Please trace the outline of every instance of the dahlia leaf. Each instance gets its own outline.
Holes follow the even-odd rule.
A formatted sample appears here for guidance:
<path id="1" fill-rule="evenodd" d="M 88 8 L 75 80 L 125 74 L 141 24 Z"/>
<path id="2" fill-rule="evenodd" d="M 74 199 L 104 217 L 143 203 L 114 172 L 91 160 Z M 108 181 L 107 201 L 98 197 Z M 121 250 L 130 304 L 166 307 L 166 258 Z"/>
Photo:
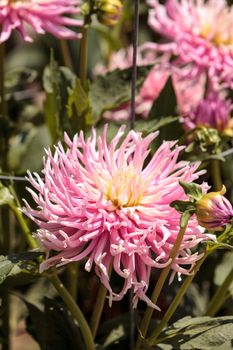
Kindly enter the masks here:
<path id="1" fill-rule="evenodd" d="M 36 274 L 38 271 L 38 265 L 34 260 L 39 257 L 42 253 L 38 252 L 25 252 L 27 253 L 13 254 L 6 256 L 1 255 L 0 258 L 0 284 L 2 284 L 7 279 L 11 277 L 16 277 L 16 275 L 21 278 L 25 278 L 25 274 L 29 277 L 32 275 Z"/>
<path id="2" fill-rule="evenodd" d="M 89 92 L 89 97 L 92 108 L 93 118 L 96 122 L 100 118 L 104 111 L 110 110 L 116 108 L 124 103 L 129 101 L 131 96 L 131 88 L 132 68 L 128 68 L 123 70 L 117 69 L 113 71 L 109 72 L 104 76 L 97 76 L 93 83 L 91 84 Z M 147 66 L 139 66 L 137 70 L 136 91 L 138 92 L 151 68 L 151 64 Z"/>
<path id="3" fill-rule="evenodd" d="M 140 120 L 136 121 L 135 126 L 136 130 L 145 134 L 148 134 L 157 130 L 163 127 L 175 122 L 175 121 L 179 120 L 179 117 L 175 116 L 165 116 L 167 117 L 162 117 L 156 120 Z"/>
<path id="4" fill-rule="evenodd" d="M 161 339 L 164 339 L 164 343 L 157 344 L 156 349 L 169 349 L 168 345 L 170 345 L 171 349 L 190 350 L 188 349 L 203 350 L 222 350 L 233 349 L 232 341 L 233 339 L 233 316 L 226 316 L 224 317 L 217 317 L 213 318 L 209 317 L 195 317 L 197 318 L 186 317 L 176 322 L 165 330 L 161 335 Z"/>
<path id="5" fill-rule="evenodd" d="M 85 347 L 82 338 L 80 330 L 78 326 L 74 321 L 71 316 L 67 311 L 64 305 L 54 300 L 48 298 L 44 298 L 43 305 L 44 303 L 44 310 L 42 311 L 32 304 L 24 300 L 29 312 L 29 317 L 27 321 L 27 329 L 30 334 L 37 340 L 42 350 L 54 349 L 59 350 L 67 349 L 72 350 L 85 350 Z"/>
<path id="6" fill-rule="evenodd" d="M 173 115 L 175 115 L 177 102 L 176 104 L 176 97 L 173 85 L 172 80 L 173 79 L 169 78 L 165 86 L 161 92 L 158 98 L 155 100 L 153 105 L 149 114 L 149 119 L 156 119 L 162 116 L 165 117 Z"/>
<path id="7" fill-rule="evenodd" d="M 183 213 L 186 211 L 193 212 L 194 214 L 195 210 L 195 207 L 193 203 L 189 201 L 185 201 L 175 200 L 177 201 L 173 201 L 170 205 L 171 207 L 175 208 L 178 212 Z"/>
<path id="8" fill-rule="evenodd" d="M 200 185 L 193 183 L 191 183 L 183 181 L 179 181 L 179 183 L 182 187 L 184 190 L 185 194 L 189 196 L 191 198 L 195 200 L 199 200 L 203 195 L 202 189 Z"/>

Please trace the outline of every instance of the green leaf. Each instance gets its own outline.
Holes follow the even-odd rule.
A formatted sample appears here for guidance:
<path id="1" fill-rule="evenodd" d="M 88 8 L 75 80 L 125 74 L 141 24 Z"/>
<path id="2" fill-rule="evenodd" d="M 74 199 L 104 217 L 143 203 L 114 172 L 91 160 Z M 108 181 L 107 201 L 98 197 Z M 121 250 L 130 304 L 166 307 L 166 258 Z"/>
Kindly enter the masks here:
<path id="1" fill-rule="evenodd" d="M 13 254 L 6 256 L 1 255 L 0 258 L 0 284 L 2 284 L 7 279 L 11 277 L 15 277 L 16 275 L 23 274 L 34 274 L 38 272 L 38 264 L 34 262 L 35 259 L 43 253 L 37 252 L 26 252 L 28 253 Z"/>
<path id="2" fill-rule="evenodd" d="M 8 154 L 8 165 L 10 170 L 17 174 L 23 174 L 29 169 L 32 171 L 39 171 L 43 164 L 44 148 L 51 146 L 51 139 L 48 130 L 45 125 L 43 125 L 36 127 L 32 127 L 31 125 L 20 133 L 11 138 L 11 142 L 10 147 Z"/>
<path id="3" fill-rule="evenodd" d="M 185 201 L 177 200 L 172 202 L 171 201 L 170 206 L 174 208 L 179 212 L 182 213 L 186 211 L 192 212 L 194 213 L 196 209 L 194 204 L 192 202 L 188 201 Z"/>
<path id="4" fill-rule="evenodd" d="M 160 339 L 163 339 L 163 342 L 160 342 L 156 348 L 161 349 L 170 349 L 166 346 L 171 344 L 172 349 L 189 350 L 193 349 L 198 350 L 222 350 L 233 349 L 233 316 L 228 316 L 224 317 L 218 317 L 214 318 L 208 317 L 199 317 L 195 318 L 187 317 L 176 322 L 165 330 L 160 336 Z"/>
<path id="5" fill-rule="evenodd" d="M 10 192 L 8 188 L 4 186 L 0 183 L 0 206 L 5 205 L 13 201 L 14 199 L 13 195 Z"/>
<path id="6" fill-rule="evenodd" d="M 77 78 L 74 85 L 73 89 L 69 89 L 69 95 L 67 108 L 68 112 L 68 116 L 73 122 L 74 128 L 78 131 L 87 129 L 86 128 L 86 126 L 90 126 L 92 125 L 94 121 L 92 119 L 92 110 L 89 101 L 88 96 L 84 89 L 82 88 L 80 80 Z"/>
<path id="7" fill-rule="evenodd" d="M 149 114 L 149 119 L 154 119 L 158 118 L 162 116 L 165 117 L 173 115 L 177 114 L 176 113 L 176 108 L 177 104 L 176 101 L 176 97 L 173 86 L 172 80 L 173 79 L 169 78 L 164 88 L 161 92 L 159 96 L 155 101 Z"/>
<path id="8" fill-rule="evenodd" d="M 72 135 L 77 132 L 77 127 L 71 118 L 69 118 L 67 110 L 67 106 L 69 97 L 69 93 L 75 86 L 76 76 L 66 67 L 62 67 L 58 66 L 57 62 L 51 57 L 50 64 L 45 68 L 43 76 L 43 84 L 46 95 L 45 103 L 44 107 L 46 123 L 51 135 L 54 144 L 60 138 L 64 131 L 66 131 Z"/>
<path id="9" fill-rule="evenodd" d="M 157 130 L 172 123 L 173 123 L 179 119 L 179 117 L 175 116 L 166 116 L 168 117 L 164 117 L 154 120 L 140 120 L 136 121 L 135 125 L 135 129 L 140 132 L 145 133 L 143 134 L 148 134 Z"/>
<path id="10" fill-rule="evenodd" d="M 184 191 L 189 197 L 194 199 L 197 200 L 201 199 L 201 198 L 203 195 L 203 193 L 200 185 L 193 183 L 191 183 L 183 181 L 179 181 L 179 183 L 182 187 L 184 190 Z"/>
<path id="11" fill-rule="evenodd" d="M 97 334 L 96 340 L 99 345 L 98 349 L 103 349 L 116 350 L 127 349 L 128 347 L 130 336 L 130 314 L 125 314 L 125 315 L 114 318 L 103 323 L 100 327 Z M 136 324 L 138 324 L 139 318 L 135 314 L 135 321 L 134 325 L 136 331 Z"/>
<path id="12" fill-rule="evenodd" d="M 117 69 L 108 73 L 103 76 L 97 76 L 96 78 L 90 86 L 89 95 L 90 103 L 92 107 L 93 119 L 95 121 L 99 120 L 104 111 L 110 110 L 116 108 L 130 100 L 131 94 L 132 67 L 124 70 Z M 151 65 L 147 66 L 141 66 L 137 67 L 137 72 L 136 91 L 138 92 L 148 74 L 152 67 Z"/>
<path id="13" fill-rule="evenodd" d="M 29 317 L 27 321 L 27 329 L 31 334 L 38 342 L 42 350 L 62 350 L 66 349 L 73 350 L 85 350 L 84 343 L 81 334 L 80 329 L 73 319 L 64 306 L 56 301 L 51 299 L 45 298 L 44 301 L 44 310 L 42 311 L 32 304 L 24 300 L 29 312 Z"/>

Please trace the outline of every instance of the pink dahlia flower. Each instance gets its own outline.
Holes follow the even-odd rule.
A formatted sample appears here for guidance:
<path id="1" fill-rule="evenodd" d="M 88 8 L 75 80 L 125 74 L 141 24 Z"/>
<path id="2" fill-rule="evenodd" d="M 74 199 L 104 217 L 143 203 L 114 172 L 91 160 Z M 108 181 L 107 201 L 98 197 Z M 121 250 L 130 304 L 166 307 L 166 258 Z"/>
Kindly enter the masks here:
<path id="1" fill-rule="evenodd" d="M 233 7 L 228 6 L 226 0 L 167 0 L 165 5 L 160 4 L 158 0 L 148 0 L 149 5 L 153 8 L 149 11 L 149 24 L 154 30 L 167 38 L 169 42 L 165 44 L 157 44 L 157 50 L 169 50 L 179 57 L 185 63 L 195 62 L 201 69 L 207 69 L 209 74 L 210 78 L 221 80 L 232 86 L 233 82 L 233 32 L 232 28 L 233 18 Z"/>
<path id="2" fill-rule="evenodd" d="M 154 102 L 164 87 L 166 83 L 170 73 L 170 68 L 167 63 L 170 56 L 164 55 L 161 57 L 155 57 L 154 53 L 142 51 L 139 46 L 138 50 L 137 65 L 141 66 L 146 65 L 153 64 L 154 66 L 149 73 L 144 82 L 141 88 L 139 93 L 136 97 L 136 114 L 142 117 L 146 118 L 148 115 L 152 107 Z M 127 50 L 121 50 L 113 54 L 110 60 L 109 64 L 108 69 L 104 68 L 100 65 L 96 67 L 96 73 L 102 74 L 107 71 L 111 71 L 118 68 L 123 70 L 132 66 L 132 50 L 131 48 Z M 105 112 L 104 114 L 104 118 L 118 121 L 122 120 L 126 120 L 130 118 L 130 103 L 126 102 L 117 108 L 113 110 Z"/>
<path id="3" fill-rule="evenodd" d="M 190 111 L 185 117 L 181 118 L 181 122 L 186 130 L 191 130 L 199 126 L 204 126 L 208 128 L 213 128 L 219 131 L 219 133 L 224 134 L 229 136 L 233 136 L 233 120 L 231 117 L 231 113 L 233 106 L 230 100 L 225 98 L 225 96 L 219 92 L 210 91 L 207 96 L 207 97 L 203 99 L 193 108 Z"/>
<path id="4" fill-rule="evenodd" d="M 0 0 L 0 43 L 6 41 L 10 36 L 13 30 L 17 29 L 25 41 L 31 42 L 32 40 L 25 29 L 25 25 L 29 25 L 33 30 L 39 34 L 45 34 L 47 31 L 57 38 L 72 39 L 79 37 L 80 35 L 70 29 L 66 28 L 66 26 L 81 26 L 83 21 L 66 16 L 80 13 L 79 5 L 81 1 L 77 0 Z"/>
<path id="5" fill-rule="evenodd" d="M 123 138 L 125 127 L 121 127 L 110 143 L 106 143 L 107 126 L 105 127 L 102 136 L 97 138 L 95 129 L 92 132 L 92 136 L 85 140 L 82 132 L 71 140 L 65 133 L 66 151 L 59 142 L 54 155 L 48 149 L 43 172 L 44 180 L 37 174 L 29 174 L 29 180 L 34 189 L 28 189 L 37 205 L 37 209 L 32 209 L 27 203 L 24 212 L 40 227 L 35 235 L 48 252 L 46 260 L 41 264 L 41 272 L 53 265 L 59 266 L 86 258 L 85 270 L 90 271 L 93 265 L 98 276 L 109 291 L 109 300 L 120 300 L 130 287 L 134 290 L 134 307 L 140 299 L 155 307 L 146 295 L 152 268 L 164 268 L 169 262 L 169 255 L 179 232 L 180 214 L 169 204 L 175 200 L 188 199 L 179 183 L 180 179 L 187 182 L 197 179 L 202 172 L 195 173 L 199 164 L 176 160 L 182 147 L 175 146 L 176 142 L 164 142 L 149 159 L 149 146 L 158 133 L 153 133 L 144 138 L 138 133 L 131 131 Z M 192 216 L 175 260 L 172 266 L 173 274 L 189 274 L 194 265 L 201 255 L 192 250 L 201 242 L 209 238 L 198 225 L 196 218 Z M 118 294 L 112 291 L 109 274 L 110 265 L 124 281 L 122 289 Z"/>
<path id="6" fill-rule="evenodd" d="M 204 195 L 200 200 L 196 202 L 196 213 L 199 224 L 207 229 L 212 230 L 219 230 L 219 231 L 223 230 L 225 225 L 232 223 L 233 213 L 233 209 L 231 204 L 224 196 L 226 190 L 224 186 L 223 186 L 222 190 L 218 192 L 210 192 Z"/>

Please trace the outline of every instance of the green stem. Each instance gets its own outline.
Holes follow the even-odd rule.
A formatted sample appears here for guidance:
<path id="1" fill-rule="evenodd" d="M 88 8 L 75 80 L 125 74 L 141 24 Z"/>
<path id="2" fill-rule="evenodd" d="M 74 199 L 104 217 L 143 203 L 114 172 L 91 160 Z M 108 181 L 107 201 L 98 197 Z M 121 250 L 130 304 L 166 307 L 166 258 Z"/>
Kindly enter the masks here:
<path id="1" fill-rule="evenodd" d="M 171 268 L 172 265 L 177 255 L 181 243 L 187 227 L 189 219 L 191 215 L 189 213 L 185 218 L 184 222 L 182 222 L 182 216 L 181 219 L 182 224 L 180 227 L 179 234 L 178 232 L 177 238 L 173 247 L 170 254 L 170 262 L 162 271 L 155 287 L 152 295 L 151 300 L 155 305 L 157 301 L 164 285 Z M 154 309 L 150 307 L 147 307 L 146 311 L 142 320 L 140 327 L 140 334 L 138 337 L 136 345 L 136 349 L 139 349 L 141 345 L 142 341 L 146 336 L 151 319 Z"/>
<path id="2" fill-rule="evenodd" d="M 73 65 L 70 53 L 69 46 L 66 40 L 61 39 L 60 41 L 60 45 L 62 54 L 63 60 L 64 65 L 69 68 L 73 71 Z"/>
<path id="3" fill-rule="evenodd" d="M 87 76 L 87 65 L 88 45 L 88 28 L 90 20 L 90 15 L 87 15 L 85 20 L 84 25 L 82 29 L 82 37 L 80 41 L 80 45 L 79 62 L 79 75 L 81 83 L 85 91 L 86 86 Z"/>
<path id="4" fill-rule="evenodd" d="M 48 278 L 55 288 L 61 297 L 74 318 L 78 323 L 81 330 L 86 347 L 87 350 L 94 350 L 95 348 L 94 342 L 90 329 L 86 320 L 83 314 L 78 306 L 70 294 L 60 280 L 56 274 L 55 273 L 51 275 L 47 275 Z"/>
<path id="5" fill-rule="evenodd" d="M 98 328 L 104 305 L 105 303 L 107 290 L 105 286 L 102 284 L 100 284 L 96 301 L 95 305 L 90 322 L 90 327 L 94 338 L 95 338 Z"/>
<path id="6" fill-rule="evenodd" d="M 8 288 L 5 288 L 1 295 L 2 299 L 3 310 L 1 319 L 2 317 L 1 332 L 1 337 L 3 338 L 2 345 L 2 350 L 10 350 L 9 338 L 10 332 L 10 321 L 9 323 L 10 315 L 10 299 L 9 292 Z"/>
<path id="7" fill-rule="evenodd" d="M 5 67 L 4 63 L 5 59 L 5 44 L 3 43 L 1 44 L 0 45 L 0 148 L 1 152 L 0 153 L 0 168 L 3 170 L 7 170 L 7 159 L 8 145 L 7 128 L 6 130 L 7 123 L 6 110 L 5 89 Z"/>
<path id="8" fill-rule="evenodd" d="M 183 297 L 193 280 L 196 274 L 207 257 L 210 253 L 211 252 L 207 249 L 204 255 L 201 259 L 200 259 L 191 273 L 184 281 L 181 287 L 172 302 L 160 323 L 158 325 L 155 330 L 152 334 L 148 339 L 148 344 L 153 345 L 157 344 L 157 339 L 163 329 L 167 324 L 179 305 Z"/>
<path id="9" fill-rule="evenodd" d="M 229 286 L 230 286 L 233 281 L 233 268 L 232 268 L 223 283 L 217 290 L 212 299 L 206 312 L 206 315 L 209 316 L 213 317 L 219 310 L 225 301 Z"/>
<path id="10" fill-rule="evenodd" d="M 213 184 L 213 190 L 216 191 L 220 191 L 222 189 L 222 185 L 221 172 L 220 160 L 216 159 L 212 159 L 214 160 L 211 160 L 211 173 Z"/>
<path id="11" fill-rule="evenodd" d="M 38 247 L 36 242 L 33 238 L 31 234 L 30 230 L 24 218 L 22 213 L 18 207 L 16 207 L 14 203 L 10 202 L 9 205 L 9 206 L 14 213 L 16 217 L 24 235 L 25 239 L 32 250 Z"/>
<path id="12" fill-rule="evenodd" d="M 79 265 L 78 262 L 72 262 L 67 265 L 67 271 L 66 269 L 67 275 L 67 289 L 75 301 L 77 297 L 77 289 L 78 273 L 78 269 Z"/>

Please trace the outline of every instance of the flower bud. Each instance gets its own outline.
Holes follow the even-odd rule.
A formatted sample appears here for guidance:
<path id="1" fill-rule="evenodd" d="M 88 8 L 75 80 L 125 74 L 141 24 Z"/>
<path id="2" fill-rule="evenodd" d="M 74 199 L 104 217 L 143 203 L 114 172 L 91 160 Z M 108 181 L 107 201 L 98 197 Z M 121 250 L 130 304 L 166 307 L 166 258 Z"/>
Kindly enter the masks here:
<path id="1" fill-rule="evenodd" d="M 233 215 L 233 209 L 231 203 L 223 196 L 226 191 L 225 186 L 223 186 L 221 191 L 215 192 L 211 192 L 204 195 L 201 199 L 196 202 L 196 213 L 197 219 L 199 224 L 205 228 L 210 230 L 221 231 L 225 225 L 231 222 Z"/>
<path id="2" fill-rule="evenodd" d="M 98 7 L 97 17 L 100 23 L 110 27 L 116 25 L 119 19 L 122 9 L 122 4 L 120 0 L 99 0 L 98 3 L 97 7 Z"/>

